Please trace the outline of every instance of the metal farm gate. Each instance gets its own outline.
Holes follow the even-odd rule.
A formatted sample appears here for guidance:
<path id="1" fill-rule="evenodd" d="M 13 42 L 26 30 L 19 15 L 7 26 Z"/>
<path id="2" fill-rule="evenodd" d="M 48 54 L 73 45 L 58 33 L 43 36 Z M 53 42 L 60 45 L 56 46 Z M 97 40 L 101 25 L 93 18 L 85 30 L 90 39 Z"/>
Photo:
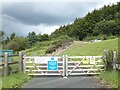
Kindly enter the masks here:
<path id="1" fill-rule="evenodd" d="M 66 56 L 68 55 L 64 56 L 64 55 L 62 56 L 43 56 L 39 57 L 33 56 L 26 56 L 22 57 L 24 58 L 24 72 L 27 73 L 29 74 L 27 75 L 41 75 L 45 76 L 52 75 L 59 75 L 65 77 L 72 75 L 93 75 L 100 74 L 100 72 L 104 70 L 104 65 L 103 61 L 102 56 Z"/>
<path id="2" fill-rule="evenodd" d="M 100 74 L 100 72 L 104 70 L 104 68 L 102 56 L 66 56 L 66 76 L 73 75 L 93 75 Z"/>
<path id="3" fill-rule="evenodd" d="M 65 61 L 64 58 L 65 57 L 61 57 L 57 56 L 56 57 L 50 56 L 46 57 L 48 56 L 39 57 L 33 56 L 27 56 L 29 57 L 25 56 L 24 59 L 24 63 L 25 61 L 24 65 L 25 69 L 24 67 L 24 71 L 28 73 L 28 75 L 59 75 L 64 76 L 65 75 L 64 72 L 65 74 L 64 70 L 65 72 L 64 68 L 65 70 L 64 65 L 65 64 L 64 61 Z M 51 63 L 51 66 L 48 66 L 48 61 L 50 65 Z M 52 62 L 52 59 L 56 59 L 54 60 Z"/>

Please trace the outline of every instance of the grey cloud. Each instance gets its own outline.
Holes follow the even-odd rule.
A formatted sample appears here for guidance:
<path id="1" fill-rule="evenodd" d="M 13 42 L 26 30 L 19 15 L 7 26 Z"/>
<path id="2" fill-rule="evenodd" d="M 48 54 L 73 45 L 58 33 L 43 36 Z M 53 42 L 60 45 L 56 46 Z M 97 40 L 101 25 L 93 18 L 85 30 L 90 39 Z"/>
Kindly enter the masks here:
<path id="1" fill-rule="evenodd" d="M 32 31 L 36 32 L 36 34 L 42 33 L 41 34 L 47 33 L 48 34 L 49 34 L 55 30 L 55 29 L 59 27 L 60 26 L 51 26 L 42 24 L 37 26 L 33 25 L 29 25 L 23 24 L 15 20 L 16 21 L 11 21 L 11 19 L 4 19 L 3 25 L 3 29 L 5 33 L 6 37 L 10 35 L 11 33 L 15 32 L 17 36 L 24 36 L 28 35 L 28 32 L 32 32 Z M 12 20 L 14 20 L 13 18 Z"/>
<path id="2" fill-rule="evenodd" d="M 73 22 L 74 21 L 76 17 L 82 17 L 92 9 L 96 7 L 98 7 L 96 6 L 102 3 L 92 2 L 70 2 L 72 3 L 66 2 L 59 3 L 47 2 L 43 3 L 43 2 L 36 3 L 32 2 L 25 2 L 27 3 L 21 2 L 17 3 L 13 2 L 12 3 L 8 2 L 5 3 L 3 3 L 2 12 L 2 25 L 3 29 L 7 35 L 8 36 L 13 32 L 17 33 L 15 34 L 21 36 L 25 36 L 29 33 L 27 32 L 35 31 L 37 34 L 42 33 L 46 33 L 50 34 L 52 32 L 61 25 L 62 25 Z"/>
<path id="3" fill-rule="evenodd" d="M 55 25 L 64 24 L 72 21 L 77 17 L 81 17 L 92 8 L 96 6 L 98 4 L 95 2 L 85 2 L 87 3 L 83 2 L 83 3 L 81 2 L 77 3 L 79 2 L 72 3 L 74 2 L 70 3 L 69 2 L 59 3 L 34 3 L 28 2 L 30 3 L 26 2 L 28 3 L 12 3 L 8 5 L 5 2 L 3 5 L 3 15 L 6 15 L 16 19 L 17 20 L 18 20 L 22 23 L 30 25 L 38 25 L 42 23 L 44 23 L 50 25 Z"/>

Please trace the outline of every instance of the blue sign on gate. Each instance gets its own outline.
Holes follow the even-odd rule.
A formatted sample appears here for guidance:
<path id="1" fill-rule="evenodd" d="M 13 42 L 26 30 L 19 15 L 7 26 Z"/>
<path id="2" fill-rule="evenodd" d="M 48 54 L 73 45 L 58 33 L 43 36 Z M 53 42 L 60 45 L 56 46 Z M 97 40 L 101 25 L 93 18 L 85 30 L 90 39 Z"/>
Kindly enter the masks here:
<path id="1" fill-rule="evenodd" d="M 50 58 L 52 59 L 48 61 L 48 70 L 54 70 L 52 71 L 58 70 L 58 63 L 55 59 L 54 61 L 54 58 Z"/>

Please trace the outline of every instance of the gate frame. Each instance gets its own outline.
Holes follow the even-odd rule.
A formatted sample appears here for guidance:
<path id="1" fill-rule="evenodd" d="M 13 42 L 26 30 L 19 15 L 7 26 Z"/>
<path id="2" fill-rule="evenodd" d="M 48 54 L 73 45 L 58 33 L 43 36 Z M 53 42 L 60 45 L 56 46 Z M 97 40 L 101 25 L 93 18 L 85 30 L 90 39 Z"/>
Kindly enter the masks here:
<path id="1" fill-rule="evenodd" d="M 62 62 L 62 67 L 61 65 L 62 69 L 61 68 L 62 72 L 61 74 L 59 71 L 59 69 L 57 70 L 59 74 L 60 73 L 59 75 L 65 77 L 66 72 L 64 71 L 66 70 L 65 67 L 66 66 L 65 63 L 65 56 L 64 55 L 62 56 L 40 56 L 43 57 L 57 57 L 62 59 L 62 61 L 60 61 L 61 64 Z M 26 66 L 27 68 L 26 63 L 26 59 L 35 59 L 36 57 L 40 57 L 38 56 L 23 56 L 23 60 L 24 64 L 23 62 L 24 68 L 24 73 L 26 73 L 28 71 L 30 70 L 26 70 Z M 39 74 L 27 74 L 30 75 L 41 75 Z M 45 71 L 46 72 L 50 70 L 44 70 L 43 71 Z M 49 74 L 47 75 L 52 75 L 53 74 Z M 46 75 L 45 73 L 42 75 Z M 38 71 L 41 71 L 42 72 L 42 70 L 40 70 Z M 34 62 L 31 63 L 34 64 Z M 59 64 L 59 60 L 58 62 Z M 27 63 L 28 63 L 28 62 L 27 61 Z M 28 67 L 29 67 L 29 66 L 28 65 Z M 33 65 L 33 67 L 34 67 L 34 66 Z M 59 67 L 59 66 L 58 65 L 58 67 Z M 32 71 L 32 70 L 31 69 L 31 71 Z M 55 74 L 54 73 L 54 75 L 55 75 Z"/>
<path id="2" fill-rule="evenodd" d="M 68 62 L 69 64 L 68 58 L 79 58 L 92 57 L 96 57 L 103 58 L 103 56 L 70 56 L 64 55 L 62 56 L 46 56 L 49 57 L 58 57 L 62 59 L 61 63 L 62 61 L 62 74 L 58 71 L 60 70 L 57 70 L 60 74 L 61 75 L 64 77 L 68 77 L 72 72 L 73 71 L 74 71 L 76 67 L 78 67 L 81 63 L 81 62 L 85 60 L 79 61 L 79 64 L 78 62 L 76 66 L 72 68 L 72 71 L 68 72 L 68 65 L 69 67 Z M 26 59 L 34 58 L 33 59 L 36 57 L 39 57 L 37 56 L 28 56 L 24 55 L 23 58 L 23 70 L 25 74 L 26 72 Z M 47 57 L 45 56 L 40 56 L 43 57 Z M 86 74 L 84 73 L 83 73 L 84 75 Z M 76 61 L 71 61 L 74 62 Z M 48 71 L 50 70 L 45 70 Z M 88 74 L 90 74 L 89 72 Z M 97 72 L 96 74 L 98 74 Z M 45 75 L 44 73 L 43 75 Z M 95 63 L 95 65 L 96 65 L 96 64 Z M 103 66 L 104 68 L 104 65 Z M 37 74 L 36 73 L 36 75 L 37 75 Z"/>
<path id="3" fill-rule="evenodd" d="M 103 62 L 101 60 L 103 57 L 104 56 L 68 56 L 66 55 L 65 59 L 66 57 L 66 75 L 65 73 L 66 77 L 70 75 L 77 67 L 79 67 L 82 62 L 83 60 L 84 62 L 84 58 L 88 57 L 92 57 L 95 58 L 95 64 L 90 64 L 93 65 L 93 66 L 90 67 L 90 69 L 94 68 L 92 67 L 94 66 L 97 66 L 97 62 Z M 70 72 L 67 71 L 69 71 L 68 68 L 69 65 L 67 64 L 69 63 L 68 58 L 82 58 L 81 62 L 80 60 L 79 63 L 77 63 L 75 67 L 74 66 Z M 81 72 L 81 75 L 85 75 L 85 74 L 87 75 L 94 74 L 92 75 L 96 74 L 94 75 L 99 74 L 101 73 L 89 73 L 90 70 L 88 70 L 87 73 L 83 73 L 83 74 Z M 102 65 L 98 65 L 98 67 L 104 67 L 104 65 L 100 64 Z M 100 58 L 100 60 L 99 61 L 96 61 L 96 58 Z M 101 71 L 105 69 L 97 69 Z M 72 61 L 72 60 L 70 61 L 75 62 L 77 61 Z M 84 69 L 83 68 L 83 70 L 84 70 Z M 91 70 L 91 71 L 92 71 L 93 70 Z M 79 73 L 79 75 L 80 75 L 80 74 Z"/>

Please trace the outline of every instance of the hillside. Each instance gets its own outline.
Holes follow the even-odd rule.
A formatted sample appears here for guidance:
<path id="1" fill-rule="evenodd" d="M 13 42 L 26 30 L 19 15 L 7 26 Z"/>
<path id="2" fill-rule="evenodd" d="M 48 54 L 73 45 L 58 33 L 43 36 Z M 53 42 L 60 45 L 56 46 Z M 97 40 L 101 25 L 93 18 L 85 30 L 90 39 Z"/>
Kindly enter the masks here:
<path id="1" fill-rule="evenodd" d="M 103 55 L 103 51 L 108 49 L 117 50 L 118 50 L 118 38 L 114 39 L 106 40 L 100 42 L 92 43 L 86 43 L 82 45 L 80 44 L 82 43 L 74 43 L 74 45 L 63 52 L 59 54 L 61 55 L 65 55 L 78 56 L 82 56 L 87 55 L 87 56 L 91 55 L 95 56 L 93 55 Z"/>
<path id="2" fill-rule="evenodd" d="M 87 12 L 89 13 L 84 17 L 80 18 L 76 18 L 73 24 L 63 25 L 58 29 L 56 29 L 56 31 L 51 34 L 51 37 L 58 37 L 62 35 L 67 35 L 71 37 L 74 37 L 80 40 L 82 40 L 89 37 L 94 37 L 101 36 L 102 34 L 102 39 L 106 39 L 107 37 L 113 35 L 111 36 L 116 36 L 120 35 L 120 8 L 119 10 L 120 6 L 120 2 L 119 2 L 115 5 L 111 5 L 105 6 L 99 9 L 96 9 L 91 12 Z"/>

